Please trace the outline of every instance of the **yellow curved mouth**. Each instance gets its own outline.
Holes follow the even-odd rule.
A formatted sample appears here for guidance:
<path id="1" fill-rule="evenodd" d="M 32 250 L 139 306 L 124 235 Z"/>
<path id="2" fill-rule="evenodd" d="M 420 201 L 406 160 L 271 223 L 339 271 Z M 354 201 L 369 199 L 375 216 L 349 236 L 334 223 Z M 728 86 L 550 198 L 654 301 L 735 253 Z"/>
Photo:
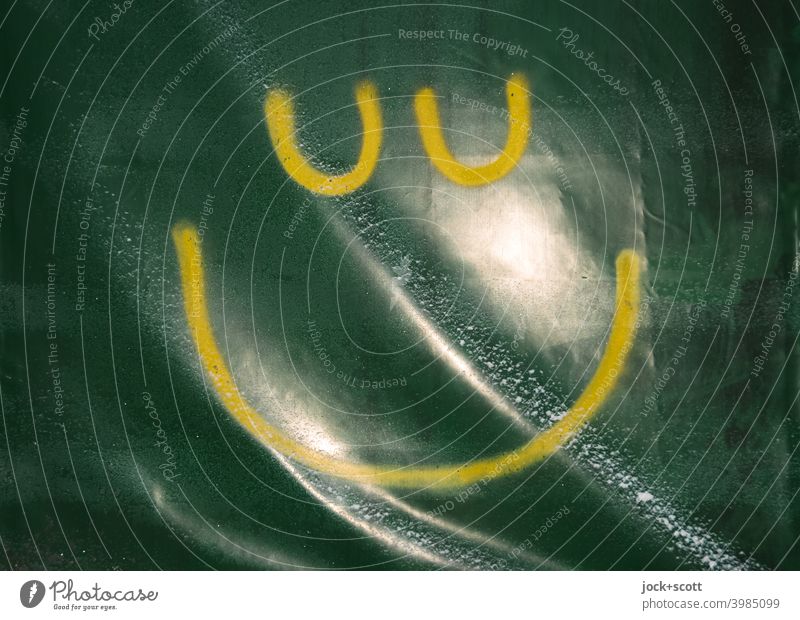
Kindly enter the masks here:
<path id="1" fill-rule="evenodd" d="M 578 432 L 598 411 L 615 387 L 625 366 L 634 342 L 640 299 L 640 276 L 642 259 L 632 250 L 621 251 L 616 260 L 616 297 L 615 312 L 606 349 L 589 383 L 563 418 L 515 450 L 489 457 L 461 463 L 426 466 L 393 466 L 365 464 L 338 459 L 314 450 L 284 434 L 281 430 L 265 421 L 240 393 L 217 344 L 209 318 L 206 298 L 203 259 L 196 228 L 188 224 L 177 224 L 173 229 L 173 237 L 178 259 L 186 319 L 202 365 L 218 398 L 233 418 L 263 445 L 315 471 L 359 483 L 393 487 L 436 488 L 457 488 L 488 481 L 518 472 L 551 455 Z"/>

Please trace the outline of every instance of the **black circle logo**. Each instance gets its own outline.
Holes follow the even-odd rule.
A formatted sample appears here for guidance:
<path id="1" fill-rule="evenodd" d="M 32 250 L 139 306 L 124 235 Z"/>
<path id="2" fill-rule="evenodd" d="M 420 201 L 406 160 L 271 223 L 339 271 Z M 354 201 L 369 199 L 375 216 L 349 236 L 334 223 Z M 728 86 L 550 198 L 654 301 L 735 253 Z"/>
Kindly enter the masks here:
<path id="1" fill-rule="evenodd" d="M 45 592 L 44 584 L 40 581 L 36 580 L 30 580 L 23 584 L 20 590 L 20 600 L 23 606 L 27 608 L 31 608 L 35 607 L 43 600 Z"/>

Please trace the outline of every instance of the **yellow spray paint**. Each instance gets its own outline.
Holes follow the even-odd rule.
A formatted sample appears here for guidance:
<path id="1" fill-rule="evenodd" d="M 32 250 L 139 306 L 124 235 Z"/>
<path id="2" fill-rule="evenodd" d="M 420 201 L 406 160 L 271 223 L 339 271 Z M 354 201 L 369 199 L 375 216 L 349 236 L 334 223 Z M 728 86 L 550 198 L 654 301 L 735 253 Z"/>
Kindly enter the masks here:
<path id="1" fill-rule="evenodd" d="M 415 109 L 423 145 L 434 166 L 445 176 L 453 182 L 467 186 L 478 186 L 491 183 L 503 177 L 517 166 L 527 146 L 531 125 L 530 108 L 527 83 L 521 76 L 512 75 L 507 83 L 506 90 L 508 118 L 508 133 L 505 148 L 493 162 L 482 166 L 472 167 L 459 163 L 451 153 L 444 138 L 435 93 L 430 87 L 422 90 L 415 96 Z"/>
<path id="2" fill-rule="evenodd" d="M 585 389 L 563 418 L 516 450 L 463 463 L 425 466 L 394 466 L 366 464 L 342 460 L 314 450 L 296 441 L 268 422 L 247 402 L 238 389 L 217 344 L 209 318 L 206 297 L 204 267 L 196 228 L 187 224 L 177 224 L 172 231 L 178 258 L 186 318 L 202 365 L 218 398 L 234 419 L 256 439 L 269 448 L 317 472 L 347 479 L 355 482 L 393 487 L 436 488 L 456 488 L 501 477 L 522 470 L 552 454 L 579 431 L 597 412 L 617 384 L 634 342 L 640 298 L 640 280 L 641 260 L 633 250 L 622 251 L 616 259 L 617 282 L 615 312 L 607 346 L 595 372 Z"/>
<path id="3" fill-rule="evenodd" d="M 370 82 L 362 82 L 356 87 L 355 95 L 363 126 L 362 146 L 358 162 L 349 173 L 338 176 L 318 171 L 300 151 L 297 145 L 294 107 L 290 95 L 282 90 L 274 90 L 268 94 L 264 107 L 264 112 L 269 134 L 279 160 L 290 177 L 302 186 L 315 193 L 330 196 L 336 196 L 351 193 L 363 185 L 371 176 L 376 166 L 381 149 L 383 126 L 377 88 Z"/>

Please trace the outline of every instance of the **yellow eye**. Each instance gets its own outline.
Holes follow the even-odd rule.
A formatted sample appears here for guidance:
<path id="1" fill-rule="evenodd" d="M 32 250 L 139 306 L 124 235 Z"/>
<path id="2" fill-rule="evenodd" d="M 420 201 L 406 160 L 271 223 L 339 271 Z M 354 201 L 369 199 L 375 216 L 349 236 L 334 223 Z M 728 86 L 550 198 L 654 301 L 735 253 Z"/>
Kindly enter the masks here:
<path id="1" fill-rule="evenodd" d="M 489 184 L 502 178 L 517 166 L 526 149 L 531 128 L 530 109 L 527 84 L 523 77 L 512 75 L 506 86 L 508 121 L 508 132 L 506 146 L 494 161 L 482 166 L 470 167 L 460 163 L 451 153 L 444 138 L 435 93 L 430 87 L 422 90 L 415 96 L 415 109 L 423 145 L 432 163 L 442 174 L 455 183 L 467 186 L 477 186 Z"/>
<path id="2" fill-rule="evenodd" d="M 296 137 L 295 114 L 292 99 L 286 91 L 276 90 L 269 93 L 264 106 L 264 112 L 269 134 L 279 160 L 289 176 L 299 184 L 312 192 L 328 196 L 336 196 L 351 193 L 363 185 L 371 176 L 376 166 L 381 148 L 383 127 L 377 89 L 371 82 L 363 82 L 356 87 L 355 95 L 363 126 L 362 146 L 358 162 L 349 173 L 338 176 L 324 173 L 315 168 L 301 152 L 297 146 Z"/>

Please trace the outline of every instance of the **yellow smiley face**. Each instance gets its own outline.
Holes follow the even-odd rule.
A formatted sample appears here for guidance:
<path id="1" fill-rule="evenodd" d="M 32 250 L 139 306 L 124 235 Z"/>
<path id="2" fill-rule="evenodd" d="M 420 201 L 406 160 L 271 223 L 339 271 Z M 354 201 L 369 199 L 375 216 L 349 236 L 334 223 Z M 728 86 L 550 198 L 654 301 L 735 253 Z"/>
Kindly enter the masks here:
<path id="1" fill-rule="evenodd" d="M 352 462 L 315 449 L 298 441 L 265 419 L 240 392 L 217 343 L 207 309 L 204 264 L 198 232 L 191 224 L 178 223 L 173 230 L 173 239 L 178 258 L 186 319 L 202 366 L 217 397 L 232 417 L 258 441 L 283 456 L 320 473 L 363 484 L 410 488 L 457 488 L 488 481 L 521 471 L 554 453 L 580 430 L 601 408 L 617 384 L 633 346 L 639 313 L 642 260 L 633 250 L 622 250 L 616 258 L 616 293 L 613 321 L 605 350 L 589 382 L 563 417 L 519 447 L 493 456 L 461 463 L 406 467 Z M 315 194 L 334 196 L 352 193 L 366 183 L 378 165 L 383 136 L 382 116 L 376 86 L 368 81 L 357 86 L 355 95 L 363 126 L 363 136 L 359 160 L 348 173 L 337 176 L 319 172 L 298 149 L 292 99 L 286 91 L 276 89 L 268 94 L 264 108 L 268 133 L 281 165 L 294 181 Z M 521 76 L 511 76 L 506 87 L 508 110 L 508 134 L 505 148 L 493 162 L 479 166 L 465 166 L 452 155 L 444 139 L 434 92 L 430 88 L 417 92 L 414 103 L 422 145 L 432 165 L 451 182 L 468 188 L 494 183 L 506 175 L 517 166 L 526 149 L 531 124 L 528 84 Z"/>

